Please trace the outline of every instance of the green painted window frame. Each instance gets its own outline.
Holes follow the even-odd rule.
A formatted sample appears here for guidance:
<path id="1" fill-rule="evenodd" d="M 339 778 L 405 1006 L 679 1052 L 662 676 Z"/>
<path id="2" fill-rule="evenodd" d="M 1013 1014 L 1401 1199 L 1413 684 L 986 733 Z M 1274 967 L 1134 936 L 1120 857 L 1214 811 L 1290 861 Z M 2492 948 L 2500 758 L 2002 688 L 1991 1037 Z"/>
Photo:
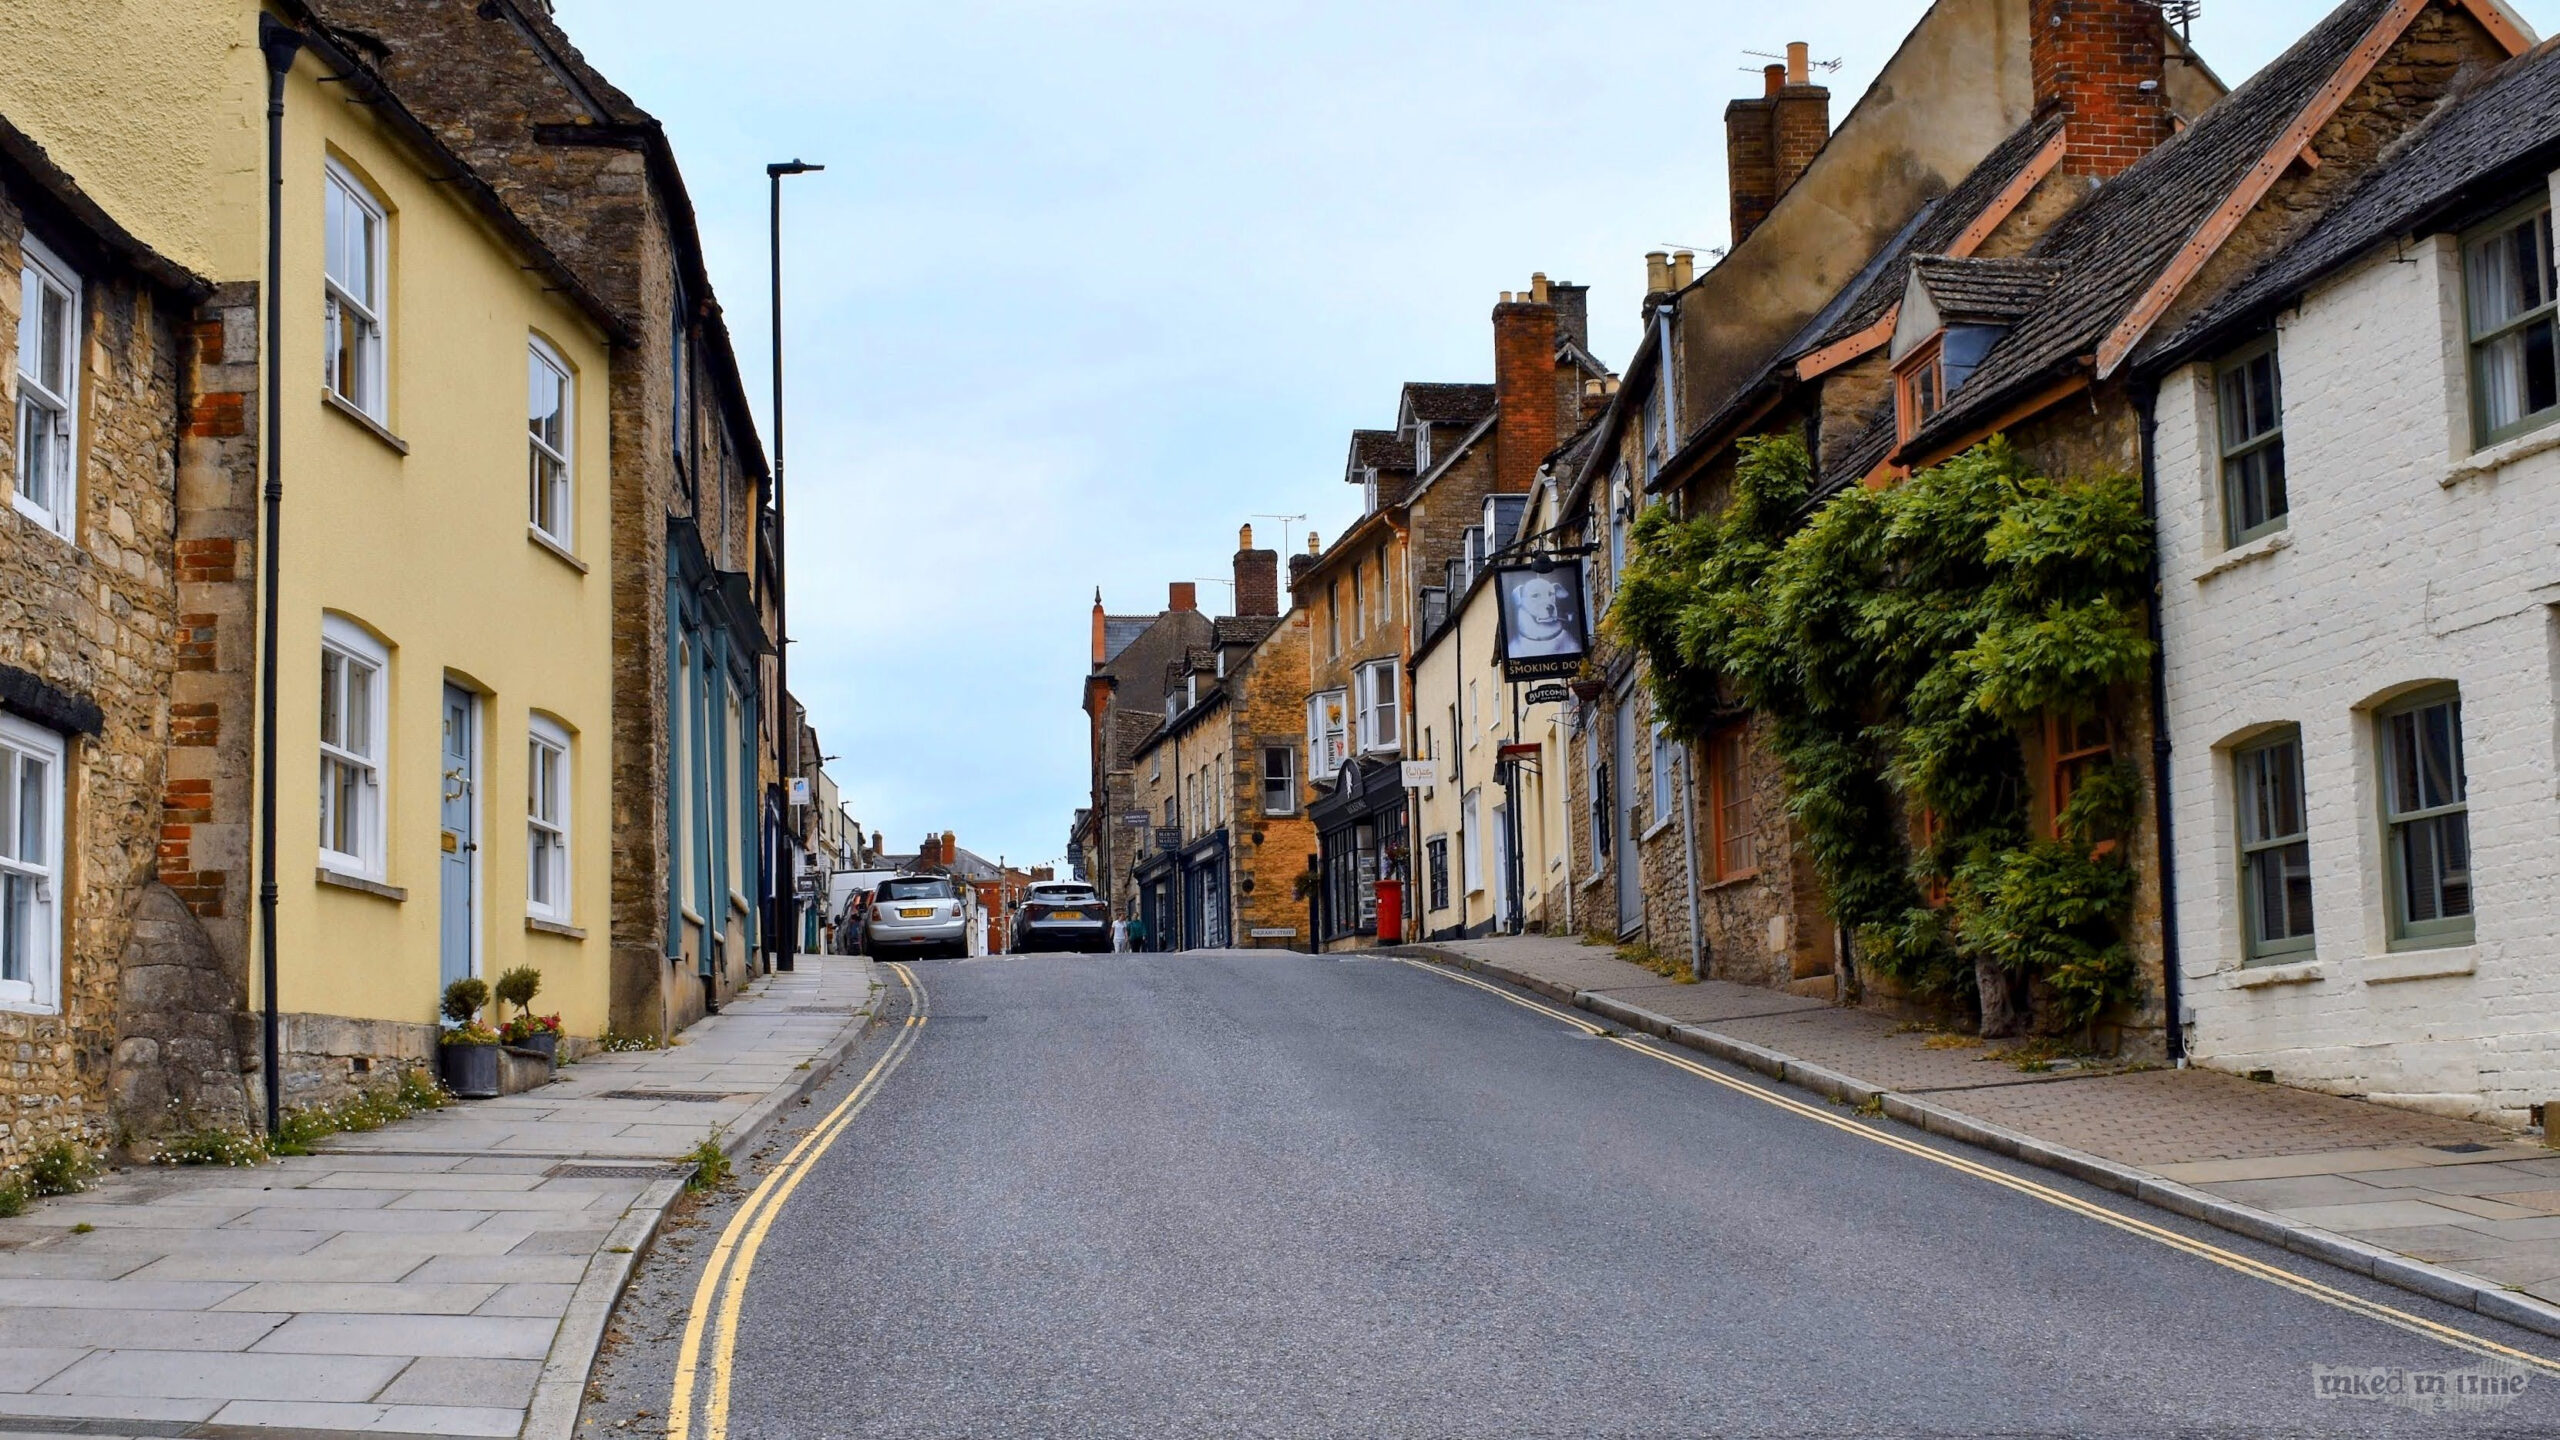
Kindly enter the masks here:
<path id="1" fill-rule="evenodd" d="M 2490 447 L 2560 420 L 2560 397 L 2542 409 L 2524 413 L 2505 425 L 2491 427 L 2484 410 L 2488 392 L 2481 365 L 2486 347 L 2513 335 L 2529 332 L 2537 324 L 2552 327 L 2554 350 L 2560 350 L 2560 271 L 2554 271 L 2552 207 L 2547 191 L 2538 191 L 2534 196 L 2460 236 L 2461 290 L 2463 296 L 2466 367 L 2475 450 Z M 2482 331 L 2475 314 L 2474 258 L 2487 243 L 2537 221 L 2543 271 L 2543 301 Z M 2554 354 L 2555 367 L 2560 367 L 2560 354 Z"/>
<path id="2" fill-rule="evenodd" d="M 2466 763 L 2464 759 L 2458 686 L 2436 686 L 2401 698 L 2375 711 L 2379 819 L 2381 823 L 2389 950 L 2453 947 L 2472 944 L 2476 934 L 2476 887 L 2470 864 Z M 2420 803 L 2404 808 L 2395 803 L 2401 776 L 2394 743 L 2401 722 L 2450 706 L 2453 799 L 2435 804 Z M 2462 877 L 2463 914 L 2414 919 L 2409 912 L 2405 858 L 2406 842 L 2422 825 L 2439 837 L 2452 832 L 2460 843 L 2462 862 L 2457 868 Z"/>
<path id="3" fill-rule="evenodd" d="M 2235 547 L 2289 527 L 2289 500 L 2284 469 L 2284 434 L 2281 368 L 2276 337 L 2271 334 L 2224 359 L 2215 369 L 2216 430 L 2219 450 L 2226 545 Z M 2259 477 L 2268 492 L 2268 516 L 2254 525 L 2244 524 L 2243 486 L 2249 478 L 2253 460 L 2259 464 Z M 2251 381 L 2261 360 L 2265 362 L 2265 408 L 2272 412 L 2272 421 L 2254 432 L 2237 433 L 2255 418 Z"/>
<path id="4" fill-rule="evenodd" d="M 2232 759 L 2235 788 L 2235 851 L 2241 888 L 2240 910 L 2245 963 L 2253 964 L 2280 963 L 2305 957 L 2315 949 L 2316 933 L 2311 929 L 2273 939 L 2265 938 L 2258 870 L 2264 864 L 2283 864 L 2286 852 L 2298 852 L 2307 889 L 2309 884 L 2308 810 L 2299 727 L 2287 727 L 2234 749 Z M 2292 791 L 2294 828 L 2279 831 L 2268 818 L 2266 782 L 2268 764 L 2284 764 Z"/>

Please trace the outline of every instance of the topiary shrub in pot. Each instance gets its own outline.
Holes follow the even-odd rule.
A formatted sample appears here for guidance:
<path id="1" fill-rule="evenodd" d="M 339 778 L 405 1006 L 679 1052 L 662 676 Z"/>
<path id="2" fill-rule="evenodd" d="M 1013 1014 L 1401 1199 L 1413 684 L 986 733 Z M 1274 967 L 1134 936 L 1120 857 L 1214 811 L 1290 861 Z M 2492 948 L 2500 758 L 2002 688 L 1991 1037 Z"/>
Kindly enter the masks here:
<path id="1" fill-rule="evenodd" d="M 500 1094 L 499 1065 L 500 1036 L 481 1022 L 480 1011 L 489 999 L 489 986 L 477 977 L 465 977 L 448 984 L 442 999 L 442 1014 L 454 1025 L 441 1036 L 440 1068 L 445 1085 L 458 1096 L 465 1099 L 494 1098 Z"/>
<path id="2" fill-rule="evenodd" d="M 534 1015 L 529 1005 L 540 990 L 541 974 L 537 968 L 519 965 L 502 973 L 493 989 L 494 997 L 512 1012 L 500 1029 L 501 1039 L 509 1046 L 536 1051 L 556 1066 L 561 1023 L 557 1015 L 546 1017 Z"/>

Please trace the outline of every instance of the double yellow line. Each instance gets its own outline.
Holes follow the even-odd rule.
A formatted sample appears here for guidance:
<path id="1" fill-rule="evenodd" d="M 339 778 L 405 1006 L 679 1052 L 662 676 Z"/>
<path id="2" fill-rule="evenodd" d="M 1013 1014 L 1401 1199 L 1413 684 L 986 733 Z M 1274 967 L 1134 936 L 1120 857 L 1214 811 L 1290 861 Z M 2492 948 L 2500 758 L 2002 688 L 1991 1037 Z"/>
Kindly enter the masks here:
<path id="1" fill-rule="evenodd" d="M 792 1148 L 754 1190 L 724 1230 L 709 1257 L 699 1281 L 682 1336 L 667 1417 L 669 1440 L 690 1440 L 695 1418 L 695 1394 L 708 1370 L 708 1393 L 701 1408 L 701 1440 L 726 1440 L 731 1399 L 731 1375 L 738 1325 L 750 1273 L 770 1225 L 810 1170 L 874 1098 L 887 1078 L 911 1051 L 928 1019 L 928 996 L 904 963 L 890 964 L 909 994 L 909 1015 L 874 1066 L 820 1122 Z M 706 1333 L 713 1343 L 705 1356 Z"/>
<path id="2" fill-rule="evenodd" d="M 2347 1311 L 2485 1358 L 2509 1362 L 2546 1375 L 2560 1376 L 2560 1362 L 2317 1282 L 2296 1272 L 2136 1218 L 2069 1193 L 1939 1149 L 1727 1075 L 1654 1044 L 1649 1038 L 1628 1036 L 1444 966 L 1403 957 L 1395 957 L 1420 969 L 1483 991 L 1641 1055 L 1808 1120 L 1964 1174 Z"/>

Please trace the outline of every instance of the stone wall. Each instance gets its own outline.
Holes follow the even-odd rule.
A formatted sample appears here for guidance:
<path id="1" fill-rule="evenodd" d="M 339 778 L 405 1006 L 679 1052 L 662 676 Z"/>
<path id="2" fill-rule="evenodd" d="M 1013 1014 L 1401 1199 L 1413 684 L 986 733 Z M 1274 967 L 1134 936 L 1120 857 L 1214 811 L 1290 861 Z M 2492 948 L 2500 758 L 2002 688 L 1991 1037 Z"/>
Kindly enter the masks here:
<path id="1" fill-rule="evenodd" d="M 0 509 L 0 663 L 11 683 L 10 711 L 59 735 L 64 754 L 57 991 L 0 1016 L 9 1063 L 0 1073 L 0 1170 L 18 1169 L 32 1152 L 59 1138 L 101 1145 L 115 1132 L 108 1079 L 115 1055 L 122 963 L 157 864 L 178 612 L 175 550 L 177 434 L 187 300 L 136 278 L 36 192 L 0 182 L 0 273 L 19 274 L 30 227 L 81 280 L 72 534 L 57 535 L 11 507 Z M 0 285 L 0 333 L 17 335 L 21 290 Z M 17 410 L 0 407 L 0 456 L 18 453 Z"/>
<path id="2" fill-rule="evenodd" d="M 1232 681 L 1239 695 L 1229 708 L 1236 791 L 1233 813 L 1237 816 L 1230 866 L 1236 889 L 1234 941 L 1239 946 L 1293 947 L 1305 944 L 1309 934 L 1309 905 L 1294 894 L 1294 884 L 1319 846 L 1316 831 L 1307 816 L 1303 785 L 1295 813 L 1269 816 L 1262 811 L 1259 765 L 1263 747 L 1289 747 L 1301 773 L 1306 766 L 1305 705 L 1309 677 L 1308 612 L 1297 607 L 1256 647 Z M 1288 937 L 1254 937 L 1255 928 L 1292 931 Z"/>

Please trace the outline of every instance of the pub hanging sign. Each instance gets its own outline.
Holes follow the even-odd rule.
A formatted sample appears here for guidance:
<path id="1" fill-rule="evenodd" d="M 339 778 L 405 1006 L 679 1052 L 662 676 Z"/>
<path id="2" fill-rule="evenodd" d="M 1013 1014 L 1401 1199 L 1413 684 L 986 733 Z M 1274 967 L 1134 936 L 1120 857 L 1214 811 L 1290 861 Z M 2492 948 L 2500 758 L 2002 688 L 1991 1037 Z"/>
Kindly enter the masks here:
<path id="1" fill-rule="evenodd" d="M 1590 650 L 1582 567 L 1573 564 L 1546 561 L 1501 567 L 1493 576 L 1499 602 L 1500 647 L 1506 679 L 1515 681 L 1560 679 L 1578 674 Z"/>

